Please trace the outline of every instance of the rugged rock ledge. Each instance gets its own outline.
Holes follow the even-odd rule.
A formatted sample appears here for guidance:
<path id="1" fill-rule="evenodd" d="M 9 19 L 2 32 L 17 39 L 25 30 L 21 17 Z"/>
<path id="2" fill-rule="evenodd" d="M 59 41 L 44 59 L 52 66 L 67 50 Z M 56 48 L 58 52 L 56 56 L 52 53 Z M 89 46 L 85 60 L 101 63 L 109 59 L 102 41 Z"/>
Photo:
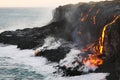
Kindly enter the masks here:
<path id="1" fill-rule="evenodd" d="M 33 29 L 27 28 L 22 30 L 10 31 L 6 31 L 0 34 L 0 42 L 2 43 L 9 44 L 13 44 L 18 45 L 19 48 L 24 49 L 30 49 L 35 47 L 39 45 L 41 46 L 43 44 L 44 40 L 47 36 L 54 36 L 58 38 L 62 38 L 68 41 L 72 41 L 76 43 L 81 47 L 85 46 L 90 43 L 97 41 L 99 37 L 101 34 L 103 28 L 105 24 L 109 23 L 113 17 L 113 16 L 118 15 L 120 14 L 120 7 L 119 2 L 114 2 L 110 1 L 112 2 L 104 2 L 92 3 L 92 2 L 88 4 L 86 3 L 81 3 L 74 5 L 70 4 L 72 5 L 61 6 L 55 9 L 54 14 L 52 21 L 47 25 L 42 27 L 32 28 Z M 93 24 L 93 19 L 92 19 L 95 15 L 97 10 L 99 10 L 99 12 L 96 16 L 96 24 Z M 79 20 L 85 16 L 86 15 L 88 15 L 87 19 L 83 22 Z"/>
<path id="2" fill-rule="evenodd" d="M 111 61 L 105 64 L 104 64 L 99 68 L 98 72 L 103 71 L 101 72 L 105 72 L 116 73 L 117 71 L 117 77 L 119 77 L 120 75 L 120 53 L 119 55 L 120 49 L 120 2 L 108 1 L 104 1 L 106 2 L 102 2 L 94 3 L 95 2 L 87 3 L 81 3 L 74 5 L 70 4 L 72 5 L 61 6 L 55 9 L 53 19 L 48 25 L 41 27 L 35 28 L 29 29 L 29 28 L 21 30 L 11 31 L 6 31 L 0 34 L 0 43 L 18 45 L 18 48 L 23 49 L 31 49 L 42 46 L 44 42 L 44 39 L 49 36 L 52 36 L 56 38 L 61 38 L 67 41 L 77 44 L 76 46 L 80 48 L 82 48 L 91 43 L 97 42 L 102 32 L 103 27 L 107 24 L 110 23 L 114 16 L 118 16 L 118 18 L 115 24 L 109 25 L 109 27 L 106 32 L 104 46 L 105 46 L 104 53 L 108 56 L 108 60 L 111 60 L 112 58 L 112 64 Z M 46 55 L 41 55 L 47 57 L 47 52 L 53 53 L 57 51 L 55 50 L 47 50 L 45 51 Z M 116 78 L 109 78 L 109 80 L 117 80 L 119 79 L 115 77 Z M 109 69 L 107 69 L 109 63 L 112 67 Z M 55 56 L 59 56 L 58 55 L 54 55 L 54 57 L 53 61 L 56 59 Z M 116 71 L 114 70 L 109 70 L 113 68 L 115 67 Z M 112 75 L 116 75 L 116 74 L 112 74 Z M 62 51 L 64 51 L 63 48 Z M 107 67 L 105 66 L 106 64 L 107 66 Z M 61 58 L 62 59 L 64 56 Z"/>
<path id="3" fill-rule="evenodd" d="M 48 50 L 47 49 L 39 52 L 36 56 L 42 56 L 47 58 L 49 60 L 47 61 L 58 62 L 62 59 L 66 57 L 66 54 L 70 52 L 70 48 L 68 47 L 63 47 L 61 46 L 56 49 L 52 49 Z"/>
<path id="4" fill-rule="evenodd" d="M 11 44 L 16 45 L 19 47 L 17 48 L 24 49 L 30 49 L 34 48 L 38 46 L 42 46 L 44 42 L 44 39 L 49 36 L 54 36 L 56 35 L 56 31 L 57 32 L 60 30 L 58 26 L 63 26 L 64 23 L 61 21 L 59 22 L 53 22 L 50 24 L 46 26 L 44 26 L 40 28 L 31 28 L 33 29 L 27 28 L 22 30 L 10 31 L 6 31 L 0 34 L 0 42 L 6 44 Z"/>

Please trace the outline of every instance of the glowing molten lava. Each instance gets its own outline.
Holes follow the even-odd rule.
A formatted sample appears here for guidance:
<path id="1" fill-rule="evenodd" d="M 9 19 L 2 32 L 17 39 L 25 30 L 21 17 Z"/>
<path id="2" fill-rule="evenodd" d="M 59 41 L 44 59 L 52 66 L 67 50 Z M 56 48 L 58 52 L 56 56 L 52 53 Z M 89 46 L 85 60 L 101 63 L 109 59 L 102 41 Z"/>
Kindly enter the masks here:
<path id="1" fill-rule="evenodd" d="M 93 24 L 96 24 L 96 17 L 99 12 L 100 12 L 100 9 L 98 9 L 93 17 Z"/>
<path id="2" fill-rule="evenodd" d="M 102 64 L 103 64 L 103 60 L 97 56 L 99 56 L 99 52 L 98 54 L 97 50 L 98 52 L 98 48 L 99 47 L 95 46 L 95 44 L 90 44 L 92 45 L 88 45 L 87 48 L 83 49 L 85 51 L 92 50 L 93 53 L 88 55 L 89 56 L 83 59 L 83 64 L 85 65 L 89 65 L 89 67 L 98 66 Z"/>
<path id="3" fill-rule="evenodd" d="M 99 55 L 101 55 L 103 53 L 104 47 L 105 34 L 106 30 L 110 25 L 114 24 L 119 17 L 120 16 L 114 16 L 113 20 L 109 23 L 105 25 L 102 31 L 102 34 L 99 39 L 99 44 L 93 44 L 86 47 L 88 48 L 82 49 L 85 51 L 92 50 L 93 53 L 88 55 L 89 56 L 83 59 L 83 64 L 85 65 L 89 63 L 90 68 L 91 67 L 94 66 L 98 66 L 104 63 L 103 62 L 103 61 L 100 57 L 99 59 Z M 97 11 L 97 13 L 98 13 L 98 12 Z"/>
<path id="4" fill-rule="evenodd" d="M 86 21 L 88 17 L 90 12 L 92 11 L 95 6 L 94 4 L 93 7 L 89 9 L 87 14 L 83 16 L 80 20 L 82 22 Z"/>
<path id="5" fill-rule="evenodd" d="M 92 66 L 97 66 L 103 64 L 103 60 L 97 57 L 99 56 L 94 54 L 90 54 L 89 53 L 88 58 L 86 58 L 83 60 L 83 64 L 85 64 L 89 63 L 90 68 Z"/>
<path id="6" fill-rule="evenodd" d="M 99 39 L 99 53 L 102 54 L 103 52 L 104 46 L 104 42 L 105 34 L 107 27 L 115 23 L 116 21 L 119 17 L 120 16 L 114 16 L 114 19 L 109 23 L 105 25 L 102 31 L 102 34 L 100 38 Z"/>
<path id="7" fill-rule="evenodd" d="M 80 21 L 83 22 L 87 19 L 89 15 L 87 13 L 86 15 L 82 17 Z"/>

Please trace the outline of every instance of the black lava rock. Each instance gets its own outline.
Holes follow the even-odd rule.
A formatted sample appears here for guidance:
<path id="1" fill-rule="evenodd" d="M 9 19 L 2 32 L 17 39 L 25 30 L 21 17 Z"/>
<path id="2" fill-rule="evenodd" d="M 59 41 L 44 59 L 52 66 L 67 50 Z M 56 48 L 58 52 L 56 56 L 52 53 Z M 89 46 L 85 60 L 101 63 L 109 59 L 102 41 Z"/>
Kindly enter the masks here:
<path id="1" fill-rule="evenodd" d="M 53 49 L 47 50 L 47 49 L 42 51 L 42 50 L 35 56 L 42 56 L 47 58 L 49 60 L 47 61 L 58 62 L 62 59 L 65 58 L 66 54 L 70 52 L 70 48 L 68 47 L 58 47 L 57 49 Z"/>
<path id="2" fill-rule="evenodd" d="M 60 6 L 54 11 L 54 15 L 52 20 L 48 25 L 41 27 L 29 29 L 31 28 L 29 28 L 21 30 L 11 31 L 6 31 L 0 34 L 0 43 L 11 44 L 16 45 L 19 47 L 17 48 L 26 49 L 32 49 L 38 46 L 42 46 L 44 42 L 44 39 L 49 36 L 52 36 L 56 38 L 62 38 L 67 41 L 70 41 L 79 45 L 77 46 L 82 48 L 89 44 L 96 42 L 99 38 L 102 32 L 104 26 L 109 23 L 113 20 L 114 16 L 118 16 L 119 17 L 117 21 L 114 24 L 110 25 L 109 26 L 106 31 L 104 45 L 104 53 L 107 57 L 108 61 L 104 66 L 104 64 L 99 68 L 98 72 L 101 71 L 106 72 L 110 72 L 112 75 L 114 72 L 116 77 L 117 75 L 117 78 L 111 78 L 111 75 L 109 79 L 109 80 L 113 79 L 114 80 L 119 80 L 120 78 L 120 34 L 120 1 L 117 2 L 113 1 L 104 1 L 95 3 L 94 2 L 88 3 L 81 3 L 74 5 L 70 5 Z M 42 56 L 47 57 L 48 60 L 58 62 L 65 57 L 66 53 L 68 53 L 70 49 L 58 47 L 60 48 L 56 49 L 41 51 L 38 56 Z M 109 62 L 112 58 L 113 62 Z M 109 65 L 114 65 L 112 66 L 107 66 Z M 109 68 L 109 69 L 106 68 L 110 67 Z M 112 69 L 115 68 L 114 70 Z"/>

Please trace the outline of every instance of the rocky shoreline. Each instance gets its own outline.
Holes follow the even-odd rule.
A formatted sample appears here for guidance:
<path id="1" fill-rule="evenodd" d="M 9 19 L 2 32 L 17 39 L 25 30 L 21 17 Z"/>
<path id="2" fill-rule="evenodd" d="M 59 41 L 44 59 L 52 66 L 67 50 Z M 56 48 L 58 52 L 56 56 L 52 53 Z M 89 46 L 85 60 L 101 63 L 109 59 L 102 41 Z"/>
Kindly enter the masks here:
<path id="1" fill-rule="evenodd" d="M 120 76 L 120 53 L 119 55 L 120 49 L 120 6 L 120 2 L 108 1 L 104 1 L 106 2 L 102 2 L 94 3 L 95 2 L 87 3 L 81 3 L 73 5 L 72 4 L 63 6 L 59 6 L 54 12 L 54 15 L 52 21 L 47 25 L 42 27 L 30 28 L 22 29 L 24 30 L 8 31 L 2 32 L 0 35 L 0 43 L 17 45 L 18 48 L 23 49 L 35 49 L 42 46 L 44 43 L 44 39 L 50 36 L 55 37 L 55 39 L 62 39 L 69 44 L 78 44 L 73 47 L 80 49 L 86 47 L 88 44 L 96 42 L 99 38 L 101 34 L 103 28 L 106 24 L 110 23 L 114 16 L 118 16 L 118 18 L 115 23 L 115 24 L 110 25 L 108 29 L 106 31 L 105 40 L 104 44 L 105 48 L 104 53 L 108 59 L 107 60 L 102 66 L 100 66 L 96 72 L 107 72 L 111 73 L 111 76 L 108 77 L 108 80 L 118 80 L 118 78 L 116 78 Z M 72 47 L 65 47 L 61 46 L 56 49 L 48 50 L 47 49 L 41 52 L 36 56 L 43 56 L 47 58 L 49 60 L 53 62 L 58 62 L 62 59 L 65 58 L 66 54 L 69 53 L 71 48 L 74 48 Z"/>

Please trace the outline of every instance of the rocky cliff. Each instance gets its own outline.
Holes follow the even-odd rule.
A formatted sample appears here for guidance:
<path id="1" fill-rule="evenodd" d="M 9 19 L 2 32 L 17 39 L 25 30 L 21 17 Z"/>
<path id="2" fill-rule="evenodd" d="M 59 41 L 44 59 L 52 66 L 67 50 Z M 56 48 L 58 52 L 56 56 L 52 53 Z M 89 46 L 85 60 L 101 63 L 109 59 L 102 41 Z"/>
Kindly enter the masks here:
<path id="1" fill-rule="evenodd" d="M 59 6 L 59 7 L 55 9 L 52 21 L 47 25 L 46 26 L 29 29 L 27 27 L 27 29 L 12 31 L 6 31 L 0 34 L 0 41 L 1 43 L 18 45 L 18 48 L 25 49 L 31 49 L 42 46 L 44 42 L 44 39 L 49 36 L 52 36 L 58 39 L 61 38 L 68 42 L 73 43 L 71 44 L 76 44 L 77 48 L 83 48 L 89 44 L 96 42 L 97 43 L 99 42 L 99 38 L 101 35 L 104 27 L 107 27 L 105 31 L 104 50 L 104 54 L 107 56 L 108 60 L 112 61 L 112 63 L 114 63 L 116 64 L 109 64 L 113 66 L 109 70 L 113 68 L 114 67 L 116 68 L 116 71 L 114 70 L 111 70 L 111 73 L 114 72 L 113 73 L 117 72 L 117 77 L 119 77 L 120 75 L 120 53 L 119 55 L 120 49 L 120 2 L 108 1 L 104 1 L 106 2 L 100 2 L 96 3 L 92 2 L 88 3 L 81 3 L 73 5 L 72 4 L 63 6 Z M 105 65 L 103 66 L 101 66 L 101 70 L 103 69 L 104 73 L 107 69 L 105 67 L 107 63 L 102 65 Z M 117 19 L 115 21 L 114 19 L 117 15 Z M 111 78 L 108 80 L 114 80 Z M 119 78 L 115 78 L 117 79 L 113 79 L 116 80 Z M 111 63 L 111 62 L 107 61 L 110 63 Z"/>

